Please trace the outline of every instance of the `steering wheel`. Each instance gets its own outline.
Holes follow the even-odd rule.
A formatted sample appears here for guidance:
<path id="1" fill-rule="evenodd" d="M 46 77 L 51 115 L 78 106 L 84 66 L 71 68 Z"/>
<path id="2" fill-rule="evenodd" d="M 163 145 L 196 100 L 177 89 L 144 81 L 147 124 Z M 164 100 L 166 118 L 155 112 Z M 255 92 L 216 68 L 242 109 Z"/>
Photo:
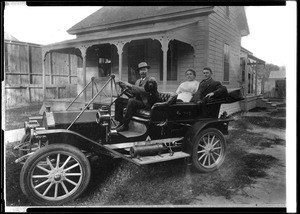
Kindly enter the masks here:
<path id="1" fill-rule="evenodd" d="M 120 87 L 122 91 L 121 90 L 121 94 L 125 94 L 126 96 L 130 98 L 134 97 L 133 93 L 129 86 L 120 81 L 119 84 Z"/>

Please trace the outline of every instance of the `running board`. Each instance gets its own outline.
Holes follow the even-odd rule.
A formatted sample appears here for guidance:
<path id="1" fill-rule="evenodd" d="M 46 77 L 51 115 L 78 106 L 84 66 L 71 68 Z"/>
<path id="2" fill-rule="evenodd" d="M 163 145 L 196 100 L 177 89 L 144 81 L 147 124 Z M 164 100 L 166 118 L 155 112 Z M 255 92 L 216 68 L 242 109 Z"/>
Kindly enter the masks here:
<path id="1" fill-rule="evenodd" d="M 137 145 L 141 146 L 142 145 L 150 145 L 160 143 L 164 143 L 177 142 L 183 140 L 183 137 L 179 137 L 177 138 L 171 138 L 155 140 L 145 141 L 130 142 L 126 143 L 112 144 L 106 144 L 102 146 L 109 148 L 110 149 L 124 149 L 132 147 Z"/>
<path id="2" fill-rule="evenodd" d="M 145 156 L 136 158 L 132 158 L 133 162 L 134 162 L 139 165 L 145 165 L 153 163 L 163 162 L 177 159 L 190 157 L 190 154 L 180 151 L 178 152 L 174 152 L 172 156 L 170 153 L 166 153 L 158 155 L 152 156 Z M 131 155 L 127 156 L 130 157 L 130 156 Z"/>

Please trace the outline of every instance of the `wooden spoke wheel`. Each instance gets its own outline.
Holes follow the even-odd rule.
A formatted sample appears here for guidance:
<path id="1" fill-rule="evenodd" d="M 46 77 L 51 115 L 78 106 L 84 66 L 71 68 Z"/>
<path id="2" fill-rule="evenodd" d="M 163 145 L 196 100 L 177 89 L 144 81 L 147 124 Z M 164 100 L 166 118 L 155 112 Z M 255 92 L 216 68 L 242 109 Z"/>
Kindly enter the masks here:
<path id="1" fill-rule="evenodd" d="M 38 150 L 27 159 L 21 171 L 20 178 L 20 183 L 23 193 L 34 203 L 40 205 L 60 205 L 76 198 L 85 190 L 89 182 L 91 173 L 90 163 L 84 154 L 78 148 L 65 144 L 51 144 L 53 145 L 48 145 Z"/>
<path id="2" fill-rule="evenodd" d="M 199 133 L 194 142 L 193 141 L 192 159 L 193 165 L 196 169 L 197 171 L 202 172 L 210 172 L 215 170 L 219 168 L 222 164 L 225 158 L 226 146 L 226 141 L 222 133 L 218 130 L 214 128 L 208 128 Z"/>

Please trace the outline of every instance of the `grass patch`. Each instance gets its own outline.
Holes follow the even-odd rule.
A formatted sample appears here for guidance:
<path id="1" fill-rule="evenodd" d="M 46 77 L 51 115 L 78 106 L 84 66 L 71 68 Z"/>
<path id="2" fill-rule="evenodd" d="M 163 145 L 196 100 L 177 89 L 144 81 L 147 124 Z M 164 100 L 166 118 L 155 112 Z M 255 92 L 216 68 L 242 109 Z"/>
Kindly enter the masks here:
<path id="1" fill-rule="evenodd" d="M 24 126 L 24 122 L 27 121 L 28 121 L 28 117 L 34 115 L 39 115 L 39 110 L 41 109 L 42 105 L 43 104 L 36 104 L 34 105 L 19 107 L 11 109 L 7 109 L 5 112 L 5 130 L 9 130 L 23 128 Z"/>
<path id="2" fill-rule="evenodd" d="M 14 142 L 16 143 L 11 143 L 6 145 L 5 151 L 6 157 L 6 165 L 5 163 L 6 171 L 5 181 L 6 187 L 6 205 L 9 206 L 23 206 L 32 205 L 22 192 L 21 190 L 19 181 L 20 175 L 21 170 L 23 165 L 21 164 L 16 164 L 14 161 L 17 159 L 18 155 L 13 149 L 13 147 L 17 145 L 18 142 Z"/>
<path id="3" fill-rule="evenodd" d="M 253 116 L 251 117 L 244 117 L 242 120 L 247 123 L 248 122 L 252 124 L 266 128 L 286 128 L 286 121 L 285 119 L 281 119 L 270 117 L 261 117 Z"/>

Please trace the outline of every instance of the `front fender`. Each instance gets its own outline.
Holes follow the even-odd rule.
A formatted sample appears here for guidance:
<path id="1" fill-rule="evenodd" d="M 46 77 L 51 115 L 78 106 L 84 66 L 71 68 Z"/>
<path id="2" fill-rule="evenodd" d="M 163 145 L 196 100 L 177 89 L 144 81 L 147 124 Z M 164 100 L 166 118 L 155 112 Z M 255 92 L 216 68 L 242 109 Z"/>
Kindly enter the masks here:
<path id="1" fill-rule="evenodd" d="M 196 137 L 200 134 L 200 132 L 208 128 L 215 128 L 221 131 L 223 135 L 228 135 L 228 123 L 234 119 L 225 118 L 227 119 L 220 119 L 216 118 L 218 119 L 210 119 L 200 120 L 193 124 L 186 133 L 183 147 L 183 151 L 189 153 L 191 152 L 193 142 L 194 142 Z"/>
<path id="2" fill-rule="evenodd" d="M 65 129 L 52 129 L 50 130 L 37 130 L 35 134 L 37 136 L 46 136 L 47 140 L 48 140 L 48 144 L 57 144 L 62 143 L 71 145 L 76 147 L 80 149 L 101 154 L 113 155 L 114 156 L 120 157 L 120 153 L 117 152 L 109 148 L 108 148 L 101 144 L 82 135 L 76 132 Z"/>
<path id="3" fill-rule="evenodd" d="M 194 133 L 199 134 L 203 129 L 210 128 L 216 128 L 220 130 L 224 135 L 227 135 L 228 133 L 228 123 L 234 119 L 225 118 L 227 119 L 222 119 L 216 118 L 218 119 L 213 119 L 199 120 L 198 122 L 194 123 L 192 127 L 191 128 Z"/>

